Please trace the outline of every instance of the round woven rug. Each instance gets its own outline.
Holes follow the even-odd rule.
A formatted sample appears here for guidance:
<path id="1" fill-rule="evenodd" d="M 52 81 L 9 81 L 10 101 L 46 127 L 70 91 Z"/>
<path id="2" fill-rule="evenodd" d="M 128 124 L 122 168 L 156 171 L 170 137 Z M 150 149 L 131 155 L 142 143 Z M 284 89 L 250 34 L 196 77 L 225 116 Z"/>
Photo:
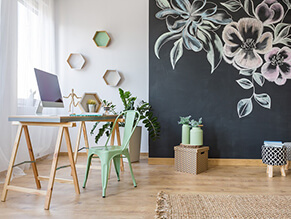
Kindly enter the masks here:
<path id="1" fill-rule="evenodd" d="M 219 195 L 197 194 L 167 194 L 162 191 L 157 195 L 156 218 L 166 219 L 189 218 L 197 218 L 201 219 L 206 218 L 257 218 L 261 219 L 278 218 L 282 219 L 285 218 L 291 218 L 291 196 L 279 195 Z"/>

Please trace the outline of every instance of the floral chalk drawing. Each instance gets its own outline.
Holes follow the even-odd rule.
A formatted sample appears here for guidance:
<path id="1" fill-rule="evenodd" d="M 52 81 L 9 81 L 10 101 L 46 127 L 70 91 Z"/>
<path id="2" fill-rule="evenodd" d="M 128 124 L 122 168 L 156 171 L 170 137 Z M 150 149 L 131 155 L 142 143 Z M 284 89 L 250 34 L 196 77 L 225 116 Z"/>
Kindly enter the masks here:
<path id="1" fill-rule="evenodd" d="M 211 72 L 213 72 L 220 62 L 222 58 L 222 41 L 215 31 L 220 28 L 220 25 L 225 25 L 231 22 L 232 20 L 231 16 L 223 9 L 218 9 L 217 5 L 213 3 L 200 0 L 196 0 L 191 3 L 187 0 L 172 0 L 169 2 L 166 0 L 157 0 L 157 7 L 163 9 L 156 14 L 156 18 L 166 20 L 166 24 L 169 31 L 163 34 L 157 39 L 154 48 L 155 54 L 159 59 L 159 53 L 162 46 L 170 40 L 175 40 L 174 45 L 170 53 L 170 58 L 173 69 L 175 69 L 176 64 L 183 54 L 183 47 L 194 52 L 198 52 L 204 49 L 207 53 L 207 58 L 211 66 Z"/>
<path id="2" fill-rule="evenodd" d="M 269 24 L 276 23 L 282 19 L 284 14 L 284 9 L 282 5 L 275 0 L 264 0 L 262 3 L 257 6 L 255 12 L 256 12 L 256 16 L 265 24 Z"/>
<path id="3" fill-rule="evenodd" d="M 253 111 L 253 100 L 266 109 L 271 109 L 271 97 L 266 93 L 256 93 L 256 86 L 263 87 L 266 81 L 273 82 L 277 85 L 284 85 L 288 79 L 291 79 L 291 32 L 290 34 L 291 25 L 284 22 L 286 16 L 291 8 L 291 0 L 282 0 L 285 5 L 280 4 L 277 0 L 264 0 L 259 2 L 251 0 L 229 0 L 220 3 L 220 7 L 215 3 L 205 0 L 156 0 L 157 6 L 161 9 L 156 15 L 157 19 L 165 20 L 168 32 L 162 34 L 156 41 L 154 47 L 155 55 L 159 58 L 159 54 L 162 46 L 170 41 L 174 41 L 173 46 L 170 52 L 170 59 L 173 70 L 177 63 L 182 56 L 184 48 L 194 52 L 198 52 L 205 51 L 207 59 L 211 67 L 211 74 L 218 67 L 222 59 L 227 63 L 232 65 L 243 77 L 236 81 L 241 88 L 254 90 L 251 97 L 241 99 L 237 105 L 237 112 L 240 119 L 247 116 Z M 231 14 L 243 9 L 247 16 L 234 21 Z M 216 31 L 222 27 L 222 36 L 219 36 Z"/>
<path id="4" fill-rule="evenodd" d="M 262 67 L 261 70 L 263 76 L 269 81 L 274 82 L 278 85 L 284 85 L 287 79 L 291 79 L 291 49 L 285 46 L 281 49 L 277 47 L 274 47 L 269 53 L 265 54 L 264 58 L 266 62 Z"/>
<path id="5" fill-rule="evenodd" d="M 229 63 L 233 64 L 236 68 L 240 70 L 245 69 L 254 69 L 258 68 L 262 65 L 263 61 L 259 54 L 264 54 L 271 50 L 272 46 L 273 37 L 271 33 L 267 32 L 262 34 L 263 30 L 263 26 L 262 22 L 254 18 L 242 18 L 237 22 L 233 22 L 227 25 L 223 30 L 222 37 L 225 43 L 224 50 L 225 60 Z"/>

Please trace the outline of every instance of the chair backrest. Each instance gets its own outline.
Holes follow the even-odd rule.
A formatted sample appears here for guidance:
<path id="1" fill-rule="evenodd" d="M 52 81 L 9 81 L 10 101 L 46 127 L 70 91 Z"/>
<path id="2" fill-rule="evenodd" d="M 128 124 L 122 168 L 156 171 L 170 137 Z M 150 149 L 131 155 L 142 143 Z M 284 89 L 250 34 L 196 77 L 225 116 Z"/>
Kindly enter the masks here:
<path id="1" fill-rule="evenodd" d="M 129 111 L 125 111 L 120 114 L 119 114 L 114 123 L 109 137 L 106 142 L 105 146 L 107 146 L 108 142 L 111 137 L 113 129 L 115 126 L 119 118 L 124 115 L 125 121 L 124 133 L 122 141 L 122 145 L 121 146 L 123 151 L 126 148 L 128 148 L 130 139 L 137 125 L 140 118 L 140 114 L 138 111 L 132 110 L 127 110 Z"/>

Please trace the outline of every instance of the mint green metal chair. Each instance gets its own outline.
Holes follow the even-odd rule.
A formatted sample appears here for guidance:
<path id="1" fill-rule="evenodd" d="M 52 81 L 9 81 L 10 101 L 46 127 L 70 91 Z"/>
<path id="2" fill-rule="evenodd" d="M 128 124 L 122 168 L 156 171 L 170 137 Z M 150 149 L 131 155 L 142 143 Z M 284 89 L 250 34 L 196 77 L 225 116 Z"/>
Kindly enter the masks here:
<path id="1" fill-rule="evenodd" d="M 134 177 L 130 160 L 130 157 L 128 149 L 130 139 L 135 129 L 140 118 L 139 112 L 132 110 L 128 110 L 120 114 L 116 119 L 113 125 L 110 135 L 107 140 L 105 146 L 92 147 L 88 150 L 88 154 L 86 172 L 83 187 L 84 189 L 88 178 L 88 174 L 90 169 L 91 162 L 93 155 L 98 155 L 101 161 L 101 167 L 102 189 L 102 194 L 103 198 L 105 198 L 109 172 L 110 168 L 110 163 L 113 158 L 113 160 L 115 169 L 117 176 L 118 181 L 121 181 L 119 176 L 120 172 L 120 159 L 122 154 L 127 158 L 134 186 L 136 188 L 136 182 Z M 115 127 L 117 120 L 123 115 L 125 119 L 125 126 L 123 138 L 121 146 L 107 146 L 109 140 L 112 134 L 113 128 Z"/>

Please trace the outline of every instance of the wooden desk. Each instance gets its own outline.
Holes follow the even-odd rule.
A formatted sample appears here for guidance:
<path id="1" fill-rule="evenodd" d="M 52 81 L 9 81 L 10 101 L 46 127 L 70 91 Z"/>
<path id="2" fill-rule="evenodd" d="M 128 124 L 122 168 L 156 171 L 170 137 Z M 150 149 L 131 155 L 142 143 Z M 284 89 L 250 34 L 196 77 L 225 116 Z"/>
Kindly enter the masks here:
<path id="1" fill-rule="evenodd" d="M 85 121 L 107 121 L 111 122 L 115 120 L 116 116 L 10 116 L 9 121 L 17 122 L 18 128 L 9 164 L 1 198 L 1 201 L 5 202 L 6 200 L 8 190 L 11 190 L 21 192 L 46 196 L 44 209 L 49 210 L 54 182 L 74 184 L 76 194 L 80 194 L 78 181 L 74 159 L 75 161 L 77 158 L 77 149 L 73 154 L 69 132 L 68 128 L 77 126 L 75 122 L 81 121 L 76 146 L 79 146 L 81 131 L 82 129 L 85 136 L 85 144 L 89 147 L 85 125 Z M 28 129 L 28 126 L 44 126 L 59 127 L 58 135 L 56 143 L 49 177 L 43 176 L 39 176 L 36 164 L 32 146 Z M 10 185 L 12 172 L 18 149 L 21 137 L 23 130 L 24 132 L 26 141 L 31 162 L 33 172 L 37 189 L 33 189 Z M 64 133 L 65 137 L 71 169 L 72 176 L 73 180 L 55 178 L 58 159 L 63 135 Z M 46 191 L 41 190 L 40 180 L 48 180 L 48 186 Z M 118 125 L 114 128 L 114 134 L 116 132 L 118 144 L 120 144 L 119 128 Z M 111 141 L 112 145 L 114 142 L 114 135 Z"/>

